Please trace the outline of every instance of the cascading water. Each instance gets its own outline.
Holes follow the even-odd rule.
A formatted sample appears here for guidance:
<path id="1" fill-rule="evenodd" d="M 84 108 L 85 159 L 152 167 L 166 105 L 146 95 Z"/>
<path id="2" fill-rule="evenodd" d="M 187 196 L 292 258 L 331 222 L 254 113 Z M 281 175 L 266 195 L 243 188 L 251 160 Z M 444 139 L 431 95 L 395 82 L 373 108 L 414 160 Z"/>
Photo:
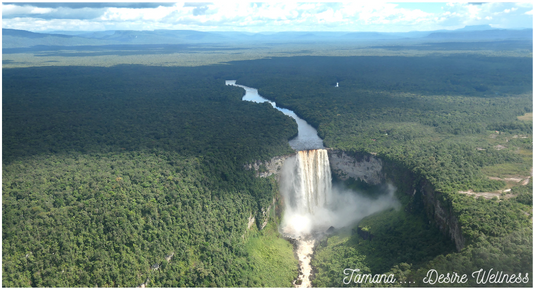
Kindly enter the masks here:
<path id="1" fill-rule="evenodd" d="M 326 208 L 331 200 L 332 188 L 331 174 L 327 150 L 323 149 L 308 150 L 298 151 L 297 155 L 287 160 L 283 168 L 282 175 L 282 191 L 287 202 L 284 220 L 283 219 L 282 230 L 285 235 L 296 240 L 296 252 L 299 260 L 300 268 L 300 273 L 295 284 L 296 287 L 312 287 L 309 278 L 312 270 L 310 259 L 313 253 L 316 240 L 310 234 L 313 227 L 315 214 Z"/>
<path id="2" fill-rule="evenodd" d="M 324 207 L 328 202 L 328 198 L 331 193 L 331 174 L 327 152 L 326 150 L 322 149 L 318 150 L 298 151 L 298 159 L 297 174 L 298 178 L 295 184 L 295 191 L 296 205 L 301 213 L 312 213 L 318 208 Z"/>
<path id="3" fill-rule="evenodd" d="M 299 151 L 296 156 L 287 159 L 281 173 L 281 191 L 287 203 L 284 221 L 282 225 L 283 231 L 286 235 L 293 237 L 310 234 L 313 227 L 315 217 L 327 207 L 328 203 L 331 203 L 332 188 L 331 175 L 327 150 L 323 149 Z"/>

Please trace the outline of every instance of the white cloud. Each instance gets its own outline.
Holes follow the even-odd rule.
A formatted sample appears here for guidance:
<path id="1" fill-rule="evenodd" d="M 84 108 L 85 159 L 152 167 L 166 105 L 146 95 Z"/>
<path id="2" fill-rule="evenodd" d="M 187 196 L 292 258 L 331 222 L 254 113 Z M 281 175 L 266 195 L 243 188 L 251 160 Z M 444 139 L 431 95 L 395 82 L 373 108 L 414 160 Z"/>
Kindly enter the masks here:
<path id="1" fill-rule="evenodd" d="M 31 14 L 44 14 L 49 13 L 54 11 L 54 9 L 50 8 L 42 8 L 26 5 L 21 6 L 12 4 L 3 4 L 2 7 L 2 13 L 3 17 L 8 16 L 8 17 L 12 15 Z"/>
<path id="2" fill-rule="evenodd" d="M 325 2 L 302 3 L 293 1 L 259 3 L 241 2 L 218 2 L 210 3 L 188 3 L 180 2 L 173 5 L 147 5 L 134 8 L 122 4 L 112 8 L 107 5 L 84 5 L 79 7 L 72 5 L 65 7 L 58 5 L 33 6 L 29 4 L 2 4 L 3 26 L 34 31 L 57 29 L 61 22 L 66 24 L 61 30 L 93 30 L 97 27 L 104 27 L 108 29 L 130 29 L 139 30 L 162 29 L 230 30 L 269 31 L 295 30 L 380 31 L 401 31 L 451 29 L 461 28 L 468 25 L 490 24 L 496 27 L 508 28 L 531 27 L 531 18 L 533 12 L 531 3 L 486 3 L 479 5 L 470 5 L 466 3 L 446 3 L 439 12 L 429 13 L 419 9 L 400 8 L 398 4 L 379 2 L 343 2 L 339 3 Z M 94 26 L 86 26 L 87 22 Z"/>
<path id="3" fill-rule="evenodd" d="M 532 20 L 530 16 L 526 15 L 526 11 L 532 9 L 527 5 L 516 5 L 516 3 L 506 3 L 492 2 L 479 5 L 470 5 L 467 3 L 455 3 L 444 6 L 445 12 L 442 14 L 443 18 L 439 19 L 439 25 L 449 29 L 456 28 L 460 28 L 467 25 L 490 25 L 497 28 L 531 28 L 532 24 Z"/>
<path id="4" fill-rule="evenodd" d="M 140 20 L 159 21 L 173 13 L 177 13 L 181 16 L 188 15 L 192 15 L 194 10 L 198 7 L 189 6 L 185 6 L 185 8 L 183 4 L 178 4 L 169 7 L 163 6 L 152 8 L 145 8 L 141 9 L 135 8 L 111 7 L 106 9 L 106 11 L 100 18 L 101 20 L 106 21 L 121 21 Z"/>
<path id="5" fill-rule="evenodd" d="M 6 28 L 17 29 L 40 32 L 38 31 L 61 30 L 69 30 L 92 31 L 97 31 L 106 30 L 106 25 L 101 22 L 97 21 L 82 20 L 70 19 L 56 19 L 48 20 L 37 18 L 32 18 L 26 17 L 24 18 L 14 18 L 7 22 L 4 19 L 1 27 Z M 17 25 L 11 25 L 12 21 Z M 73 27 L 78 29 L 70 29 Z"/>

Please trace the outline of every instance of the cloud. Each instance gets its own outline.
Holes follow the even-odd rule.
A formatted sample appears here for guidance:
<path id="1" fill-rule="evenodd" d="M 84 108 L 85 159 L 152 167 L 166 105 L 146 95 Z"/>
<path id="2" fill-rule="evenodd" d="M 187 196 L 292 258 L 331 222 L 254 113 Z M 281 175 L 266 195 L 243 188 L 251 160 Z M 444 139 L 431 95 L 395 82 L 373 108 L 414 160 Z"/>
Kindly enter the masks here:
<path id="1" fill-rule="evenodd" d="M 184 7 L 201 7 L 211 5 L 214 3 L 208 2 L 185 2 L 183 6 Z"/>
<path id="2" fill-rule="evenodd" d="M 158 21 L 164 18 L 174 11 L 179 10 L 179 7 L 175 5 L 171 7 L 164 7 L 160 6 L 156 8 L 137 9 L 135 8 L 119 8 L 115 7 L 107 8 L 103 14 L 99 19 L 103 21 L 132 21 L 137 20 Z"/>
<path id="3" fill-rule="evenodd" d="M 205 13 L 209 8 L 206 6 L 202 6 L 194 8 L 192 12 L 194 16 L 202 15 L 206 14 Z"/>
<path id="4" fill-rule="evenodd" d="M 58 3 L 36 2 L 27 3 L 13 2 L 15 3 L 4 2 L 3 5 L 10 5 L 29 6 L 43 8 L 61 8 L 59 7 L 75 9 L 86 8 L 107 8 L 114 7 L 139 9 L 146 8 L 155 8 L 161 6 L 172 6 L 176 3 L 164 2 L 159 3 L 155 2 L 117 2 L 113 3 L 97 2 L 64 2 Z"/>
<path id="5" fill-rule="evenodd" d="M 303 3 L 290 1 L 257 3 L 251 2 L 215 2 L 144 3 L 2 3 L 3 26 L 18 29 L 28 29 L 32 31 L 49 30 L 61 23 L 65 23 L 63 30 L 94 30 L 94 27 L 105 27 L 105 29 L 117 29 L 125 27 L 135 30 L 168 29 L 223 30 L 238 30 L 255 32 L 264 31 L 378 31 L 388 32 L 422 30 L 455 29 L 470 25 L 490 24 L 494 27 L 509 28 L 531 27 L 531 20 L 533 5 L 529 3 L 448 3 L 440 9 L 417 8 L 416 2 L 406 5 L 378 2 L 319 2 Z M 88 20 L 82 23 L 99 23 L 92 28 L 84 25 L 78 26 L 80 20 Z M 33 27 L 29 24 L 40 19 Z"/>
<path id="6" fill-rule="evenodd" d="M 3 21 L 3 28 L 18 29 L 38 32 L 42 31 L 65 30 L 75 30 L 68 27 L 75 27 L 80 31 L 92 31 L 113 30 L 108 28 L 104 23 L 98 21 L 94 21 L 77 19 L 52 19 L 48 20 L 37 18 L 32 18 L 26 17 L 24 18 L 16 18 L 12 19 L 17 25 L 11 25 L 12 22 L 4 23 L 7 21 Z"/>
<path id="7" fill-rule="evenodd" d="M 531 5 L 517 5 L 517 3 L 503 3 L 492 2 L 479 5 L 474 5 L 467 3 L 450 3 L 443 7 L 445 11 L 437 21 L 438 26 L 448 27 L 451 29 L 460 28 L 469 25 L 490 25 L 495 28 L 532 28 L 531 24 L 532 18 L 525 13 Z"/>
<path id="8" fill-rule="evenodd" d="M 4 18 L 29 17 L 33 18 L 50 19 L 92 19 L 96 18 L 100 16 L 105 12 L 105 8 L 100 8 L 96 9 L 87 7 L 75 9 L 71 8 L 60 7 L 54 8 L 47 7 L 25 6 L 20 6 L 7 4 L 2 6 L 2 17 Z"/>

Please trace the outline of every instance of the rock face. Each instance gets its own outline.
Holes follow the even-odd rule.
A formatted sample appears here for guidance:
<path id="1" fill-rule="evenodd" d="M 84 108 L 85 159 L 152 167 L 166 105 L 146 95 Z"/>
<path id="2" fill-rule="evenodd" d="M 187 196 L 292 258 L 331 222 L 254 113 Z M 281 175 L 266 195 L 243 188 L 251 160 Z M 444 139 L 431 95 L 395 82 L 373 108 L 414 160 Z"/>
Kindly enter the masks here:
<path id="1" fill-rule="evenodd" d="M 343 151 L 333 150 L 329 150 L 328 155 L 332 172 L 342 180 L 346 180 L 350 177 L 374 185 L 382 183 L 384 181 L 384 177 L 382 170 L 383 165 L 380 159 L 371 155 L 362 154 L 356 155 L 350 155 Z"/>
<path id="2" fill-rule="evenodd" d="M 422 181 L 420 185 L 418 186 L 424 202 L 426 213 L 430 218 L 434 220 L 435 224 L 439 227 L 440 231 L 448 235 L 455 244 L 457 251 L 459 251 L 465 247 L 465 239 L 462 233 L 461 226 L 456 216 L 453 214 L 451 206 L 445 204 L 440 197 L 441 193 L 434 190 L 433 186 L 426 181 Z"/>
<path id="3" fill-rule="evenodd" d="M 252 226 L 255 222 L 255 218 L 251 213 L 250 216 L 248 219 L 248 224 L 247 226 L 248 230 L 251 229 Z"/>
<path id="4" fill-rule="evenodd" d="M 274 204 L 275 200 L 274 200 L 272 205 L 269 206 L 266 210 L 266 212 L 264 208 L 261 209 L 262 216 L 261 216 L 263 221 L 261 223 L 259 227 L 260 230 L 264 229 L 264 228 L 268 223 L 268 218 L 270 211 L 271 208 Z"/>
<path id="5" fill-rule="evenodd" d="M 261 208 L 260 212 L 255 215 L 251 214 L 250 215 L 248 219 L 247 229 L 250 230 L 254 224 L 258 227 L 259 230 L 261 230 L 265 228 L 265 227 L 268 223 L 271 209 L 275 210 L 276 209 L 276 205 L 277 199 L 274 197 L 271 204 L 265 209 L 266 208 Z"/>
<path id="6" fill-rule="evenodd" d="M 370 231 L 364 228 L 358 227 L 357 230 L 357 234 L 363 238 L 365 240 L 369 240 L 371 241 L 374 237 L 373 233 L 372 235 Z"/>
<path id="7" fill-rule="evenodd" d="M 252 169 L 256 171 L 256 177 L 267 177 L 272 175 L 276 175 L 280 172 L 283 165 L 286 159 L 292 155 L 287 155 L 285 156 L 279 156 L 275 157 L 268 161 L 257 161 L 251 164 L 244 165 L 244 168 L 248 170 L 252 170 Z"/>

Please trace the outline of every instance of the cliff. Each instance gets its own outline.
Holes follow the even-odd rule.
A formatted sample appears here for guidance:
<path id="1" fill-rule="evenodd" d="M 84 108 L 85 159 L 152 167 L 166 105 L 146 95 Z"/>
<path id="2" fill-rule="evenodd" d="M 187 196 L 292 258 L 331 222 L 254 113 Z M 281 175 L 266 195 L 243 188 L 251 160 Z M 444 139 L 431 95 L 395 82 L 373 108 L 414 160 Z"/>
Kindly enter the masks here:
<path id="1" fill-rule="evenodd" d="M 442 200 L 442 194 L 436 191 L 430 183 L 424 180 L 418 185 L 424 203 L 425 211 L 428 216 L 432 217 L 432 223 L 439 227 L 440 231 L 447 234 L 455 244 L 457 251 L 459 251 L 465 247 L 465 239 L 462 233 L 461 226 L 456 216 L 453 214 L 451 205 L 446 204 L 446 202 Z"/>
<path id="2" fill-rule="evenodd" d="M 257 161 L 250 164 L 245 164 L 244 167 L 247 170 L 254 170 L 256 173 L 256 177 L 266 178 L 272 175 L 275 175 L 276 180 L 279 184 L 279 173 L 286 159 L 292 155 L 286 155 L 284 156 L 280 156 L 274 157 L 267 161 Z M 261 231 L 268 223 L 270 212 L 272 209 L 276 212 L 276 204 L 279 200 L 279 195 L 277 192 L 276 195 L 272 200 L 272 203 L 266 208 L 261 208 L 259 212 L 256 213 L 254 218 L 252 214 L 248 220 L 248 228 L 249 230 L 254 222 L 257 226 Z"/>
<path id="3" fill-rule="evenodd" d="M 392 183 L 396 186 L 399 192 L 408 195 L 410 200 L 407 210 L 413 212 L 423 210 L 432 224 L 438 227 L 441 232 L 446 235 L 455 243 L 456 248 L 459 252 L 465 245 L 465 241 L 458 218 L 453 214 L 451 206 L 444 201 L 440 192 L 436 191 L 428 181 L 415 175 L 402 165 L 390 160 L 383 160 L 371 154 L 363 153 L 354 153 L 337 150 L 328 149 L 328 156 L 332 172 L 338 179 L 345 180 L 352 178 L 373 185 Z M 259 161 L 243 166 L 249 170 L 256 170 L 256 177 L 266 177 L 274 175 L 279 183 L 279 173 L 285 161 L 290 155 L 273 157 L 270 161 Z M 261 208 L 261 212 L 256 215 L 258 227 L 262 229 L 267 223 L 270 210 L 278 200 L 274 198 L 272 204 L 267 208 Z"/>
<path id="4" fill-rule="evenodd" d="M 340 180 L 347 180 L 350 178 L 363 181 L 369 184 L 376 185 L 384 182 L 384 176 L 382 172 L 383 165 L 381 160 L 372 155 L 360 154 L 355 155 L 355 154 L 350 155 L 343 151 L 335 150 L 328 150 L 329 161 L 333 175 L 334 173 Z"/>
<path id="5" fill-rule="evenodd" d="M 280 172 L 283 165 L 286 159 L 292 155 L 286 155 L 284 156 L 280 156 L 274 157 L 268 161 L 257 161 L 253 163 L 249 164 L 245 164 L 244 167 L 247 170 L 252 170 L 252 169 L 256 171 L 256 176 L 264 178 L 272 175 L 276 175 Z"/>

